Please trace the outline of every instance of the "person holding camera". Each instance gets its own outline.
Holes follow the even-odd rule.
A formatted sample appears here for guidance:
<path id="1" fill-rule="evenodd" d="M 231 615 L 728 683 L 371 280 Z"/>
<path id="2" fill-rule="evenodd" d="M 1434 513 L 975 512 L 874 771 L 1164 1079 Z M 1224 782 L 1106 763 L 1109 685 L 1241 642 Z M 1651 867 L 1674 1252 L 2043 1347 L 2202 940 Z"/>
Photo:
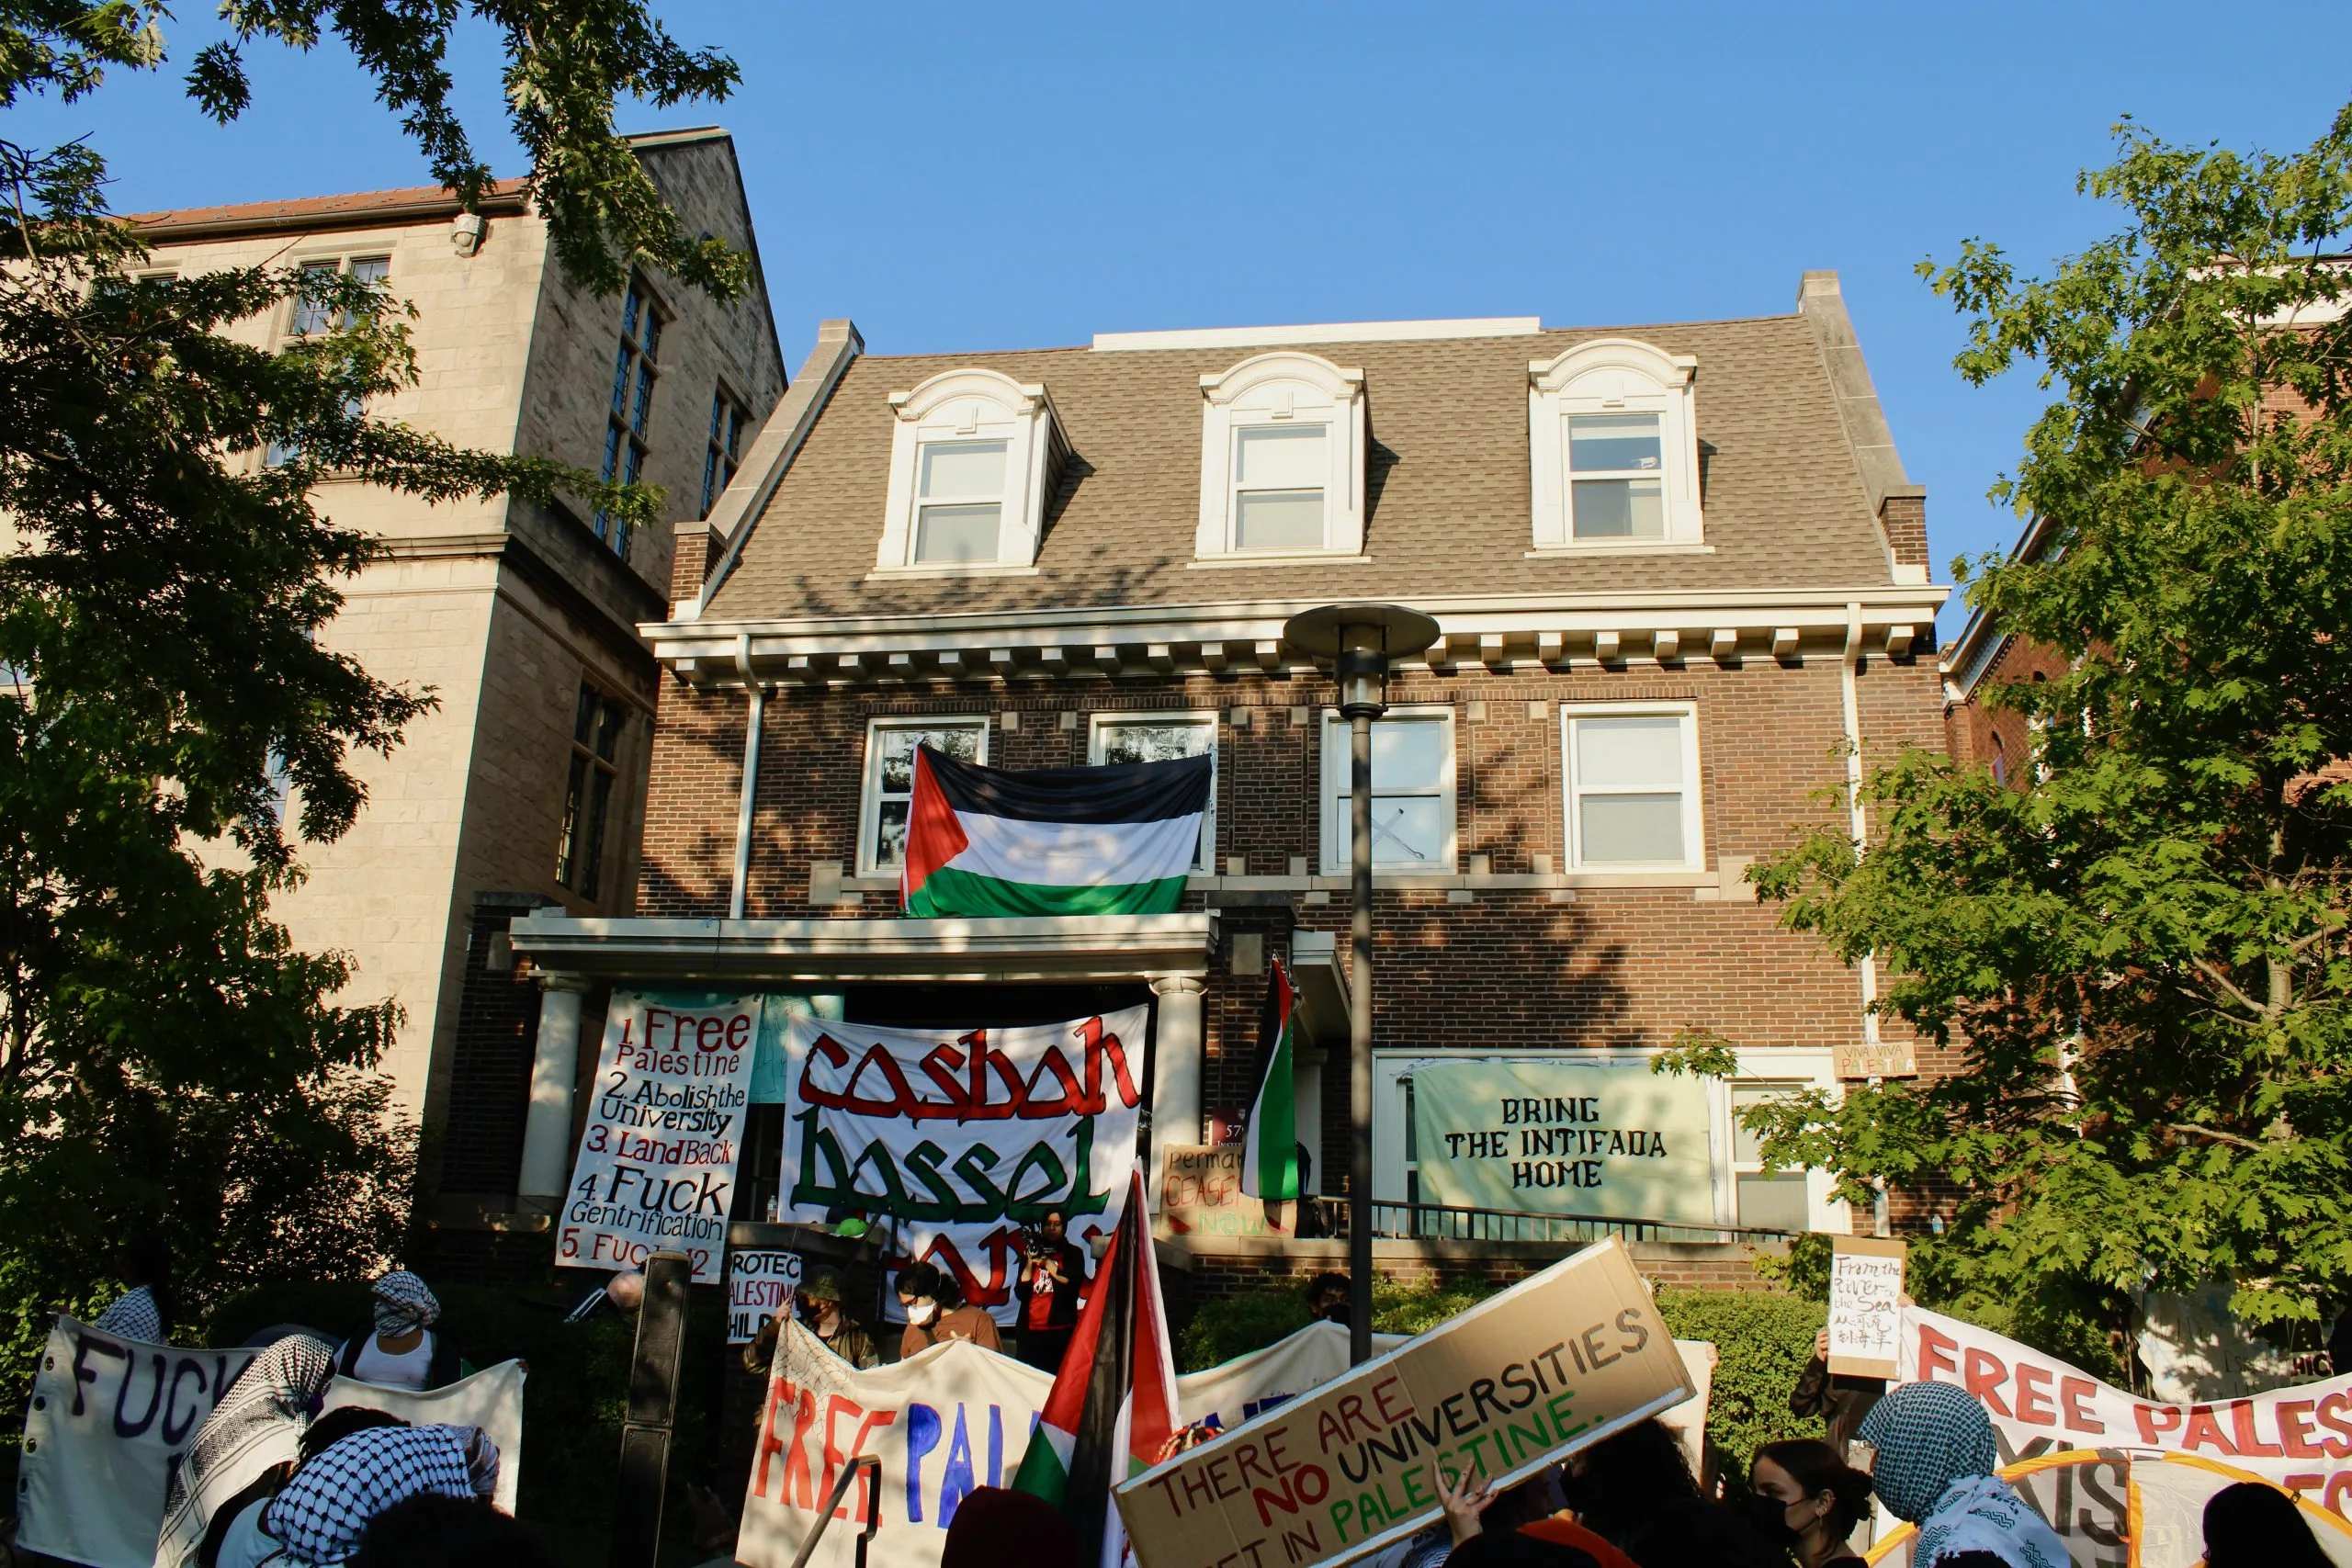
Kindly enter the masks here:
<path id="1" fill-rule="evenodd" d="M 1057 1372 L 1079 1316 L 1079 1293 L 1088 1280 L 1083 1252 L 1067 1240 L 1065 1214 L 1051 1209 L 1041 1217 L 1035 1229 L 1024 1233 L 1024 1253 L 1014 1288 L 1019 1313 L 1018 1356 L 1023 1362 L 1050 1372 Z"/>

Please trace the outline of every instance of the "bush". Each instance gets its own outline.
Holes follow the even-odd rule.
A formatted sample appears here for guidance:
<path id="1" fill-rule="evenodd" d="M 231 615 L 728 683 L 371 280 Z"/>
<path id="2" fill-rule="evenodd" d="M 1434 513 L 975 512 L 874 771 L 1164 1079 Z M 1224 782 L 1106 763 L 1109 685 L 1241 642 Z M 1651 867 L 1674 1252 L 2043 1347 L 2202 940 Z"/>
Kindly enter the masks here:
<path id="1" fill-rule="evenodd" d="M 1788 1399 L 1812 1354 L 1815 1337 L 1826 1322 L 1826 1306 L 1781 1292 L 1665 1288 L 1656 1293 L 1660 1312 L 1676 1338 L 1713 1342 L 1718 1355 L 1708 1411 L 1707 1436 L 1742 1475 L 1756 1447 L 1785 1438 L 1823 1436 L 1820 1418 L 1793 1416 Z"/>
<path id="2" fill-rule="evenodd" d="M 1220 1364 L 1274 1343 L 1306 1325 L 1311 1319 L 1304 1296 L 1296 1289 L 1251 1292 L 1217 1298 L 1201 1305 L 1182 1336 L 1176 1350 L 1179 1371 L 1199 1371 Z"/>

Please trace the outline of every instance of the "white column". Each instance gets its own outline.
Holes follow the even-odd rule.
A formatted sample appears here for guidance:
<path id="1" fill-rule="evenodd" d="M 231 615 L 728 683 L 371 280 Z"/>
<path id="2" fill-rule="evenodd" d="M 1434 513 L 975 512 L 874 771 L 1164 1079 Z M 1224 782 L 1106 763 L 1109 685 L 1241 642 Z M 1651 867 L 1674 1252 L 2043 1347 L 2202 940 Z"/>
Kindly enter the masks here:
<path id="1" fill-rule="evenodd" d="M 545 976 L 517 1188 L 519 1208 L 526 1212 L 555 1212 L 569 1180 L 572 1122 L 583 999 L 589 982 L 582 976 L 560 974 Z"/>
<path id="2" fill-rule="evenodd" d="M 1151 1106 L 1153 1135 L 1147 1168 L 1148 1185 L 1156 1204 L 1166 1148 L 1173 1145 L 1197 1145 L 1203 1141 L 1202 1079 L 1204 1047 L 1204 982 L 1190 976 L 1165 976 L 1150 982 L 1158 999 Z"/>

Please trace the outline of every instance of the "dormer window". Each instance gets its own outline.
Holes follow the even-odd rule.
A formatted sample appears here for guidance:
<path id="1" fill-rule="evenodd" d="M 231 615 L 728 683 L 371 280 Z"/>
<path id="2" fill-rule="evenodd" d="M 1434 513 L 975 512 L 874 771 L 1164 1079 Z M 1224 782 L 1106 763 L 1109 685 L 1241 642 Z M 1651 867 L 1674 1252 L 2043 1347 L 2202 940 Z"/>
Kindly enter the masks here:
<path id="1" fill-rule="evenodd" d="M 1693 388 L 1696 361 L 1629 340 L 1607 339 L 1577 345 L 1555 359 L 1530 365 L 1530 432 L 1533 544 L 1537 552 L 1697 547 L 1702 539 L 1698 479 Z"/>
<path id="2" fill-rule="evenodd" d="M 1042 385 L 1023 385 L 993 370 L 970 368 L 945 372 L 888 400 L 897 416 L 888 509 L 876 559 L 876 572 L 956 573 L 1033 570 L 1042 535 L 1046 502 L 1066 451 L 1050 400 Z"/>
<path id="3" fill-rule="evenodd" d="M 1285 560 L 1302 557 L 1360 556 L 1363 547 L 1363 454 L 1365 441 L 1363 374 L 1303 353 L 1281 352 L 1254 356 L 1221 375 L 1204 376 L 1204 475 L 1195 555 L 1206 561 Z"/>

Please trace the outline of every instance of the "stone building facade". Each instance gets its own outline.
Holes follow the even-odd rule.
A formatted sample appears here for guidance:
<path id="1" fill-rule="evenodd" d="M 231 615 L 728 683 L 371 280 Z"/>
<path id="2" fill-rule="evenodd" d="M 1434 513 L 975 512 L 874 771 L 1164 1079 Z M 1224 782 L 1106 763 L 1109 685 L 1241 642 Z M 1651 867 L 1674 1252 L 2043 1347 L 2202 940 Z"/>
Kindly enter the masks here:
<path id="1" fill-rule="evenodd" d="M 1885 1071 L 1894 1047 L 1865 1016 L 1875 976 L 1842 965 L 1755 901 L 1745 868 L 1810 824 L 1868 832 L 1843 791 L 1868 755 L 1945 742 L 1922 490 L 1906 481 L 1832 273 L 1808 273 L 1787 316 L 1569 331 L 1523 318 L 1101 335 L 1086 347 L 913 358 L 868 355 L 850 322 L 829 322 L 719 507 L 679 530 L 666 614 L 643 629 L 661 671 L 637 907 L 627 916 L 548 908 L 514 921 L 512 949 L 541 984 L 532 1118 L 513 1185 L 526 1208 L 552 1205 L 563 1186 L 607 987 L 831 991 L 850 1022 L 1036 1023 L 1135 1000 L 1152 1004 L 1152 1135 L 1161 1145 L 1199 1144 L 1250 1099 L 1254 1033 L 1272 958 L 1297 976 L 1306 1027 L 1295 1087 L 1315 1190 L 1339 1194 L 1348 1150 L 1346 750 L 1331 676 L 1282 640 L 1287 615 L 1336 600 L 1395 600 L 1436 618 L 1441 642 L 1398 669 L 1375 747 L 1375 1200 L 1431 1203 L 1430 1153 L 1413 1139 L 1415 1073 L 1469 1059 L 1544 1073 L 1608 1063 L 1637 1072 L 1687 1031 L 1712 1032 L 1738 1049 L 1733 1081 L 1689 1086 L 1708 1162 L 1676 1209 L 1703 1218 L 1691 1235 L 1872 1226 L 1832 1201 L 1826 1176 L 1763 1172 L 1732 1116 L 1750 1098 Z M 1212 818 L 1180 912 L 1159 916 L 948 921 L 897 919 L 897 763 L 917 737 L 1012 769 L 1101 762 L 1155 748 L 1215 755 Z M 1175 1246 L 1182 1295 L 1339 1263 L 1340 1244 L 1283 1237 Z M 1521 1269 L 1560 1247 L 1440 1237 L 1406 1220 L 1383 1230 L 1385 1269 Z M 781 1105 L 744 1170 L 737 1218 L 752 1222 L 775 1187 Z M 1718 1280 L 1747 1274 L 1743 1252 L 1728 1245 L 1682 1249 L 1669 1274 Z"/>
<path id="2" fill-rule="evenodd" d="M 532 1016 L 502 1017 L 492 998 L 469 1009 L 483 1051 L 458 1052 L 462 992 L 514 910 L 543 905 L 582 915 L 625 915 L 633 908 L 659 671 L 635 626 L 664 615 L 673 543 L 668 525 L 627 537 L 585 507 L 540 508 L 507 498 L 438 506 L 330 478 L 314 497 L 322 513 L 380 536 L 386 556 L 351 581 L 327 638 L 380 679 L 432 690 L 439 702 L 390 756 L 354 759 L 368 803 L 345 838 L 305 852 L 309 880 L 279 904 L 298 944 L 352 954 L 357 997 L 395 997 L 406 1016 L 387 1062 L 400 1110 L 424 1122 L 454 1168 L 425 1172 L 425 1181 L 463 1190 L 484 1184 L 463 1162 L 515 1136 Z M 594 471 L 606 464 L 665 489 L 668 522 L 703 516 L 756 428 L 785 390 L 786 377 L 732 141 L 723 130 L 697 130 L 634 137 L 637 152 L 689 231 L 714 233 L 753 256 L 751 289 L 729 307 L 659 275 L 635 278 L 627 299 L 599 299 L 567 279 L 517 182 L 503 182 L 473 219 L 436 187 L 145 214 L 134 219 L 159 273 L 271 263 L 379 277 L 410 307 L 418 382 L 369 411 L 468 447 L 542 456 Z M 240 328 L 246 340 L 268 347 L 322 325 L 297 307 Z"/>

